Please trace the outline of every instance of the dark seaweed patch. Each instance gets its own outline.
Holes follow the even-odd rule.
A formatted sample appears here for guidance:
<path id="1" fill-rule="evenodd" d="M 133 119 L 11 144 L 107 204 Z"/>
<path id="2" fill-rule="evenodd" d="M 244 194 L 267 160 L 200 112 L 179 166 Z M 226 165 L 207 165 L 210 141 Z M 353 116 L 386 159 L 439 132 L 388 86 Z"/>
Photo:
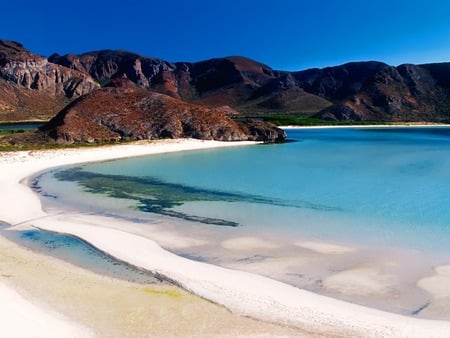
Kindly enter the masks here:
<path id="1" fill-rule="evenodd" d="M 207 224 L 236 227 L 238 223 L 227 220 L 191 215 L 173 210 L 174 207 L 181 206 L 186 202 L 201 201 L 242 202 L 295 207 L 304 207 L 325 210 L 333 210 L 333 208 L 309 203 L 298 205 L 278 200 L 256 195 L 213 190 L 194 187 L 182 184 L 166 182 L 160 179 L 153 177 L 139 177 L 116 175 L 108 175 L 86 171 L 84 171 L 80 168 L 72 168 L 65 170 L 55 172 L 54 176 L 59 180 L 76 182 L 82 186 L 85 191 L 92 193 L 98 193 L 117 198 L 134 200 L 139 202 L 137 208 L 142 211 L 149 212 Z"/>
<path id="2" fill-rule="evenodd" d="M 418 308 L 410 313 L 412 314 L 410 315 L 416 316 L 422 311 L 427 308 L 430 304 L 430 302 L 426 302 L 426 303 L 422 305 Z"/>

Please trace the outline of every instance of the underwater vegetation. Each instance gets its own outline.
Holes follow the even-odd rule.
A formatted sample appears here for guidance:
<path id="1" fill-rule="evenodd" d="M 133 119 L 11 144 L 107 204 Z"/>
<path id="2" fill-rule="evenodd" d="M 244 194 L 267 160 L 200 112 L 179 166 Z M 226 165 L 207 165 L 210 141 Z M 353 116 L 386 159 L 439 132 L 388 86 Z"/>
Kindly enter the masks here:
<path id="1" fill-rule="evenodd" d="M 228 220 L 191 215 L 181 212 L 172 209 L 175 207 L 180 206 L 187 202 L 204 201 L 235 202 L 242 202 L 295 207 L 305 207 L 305 205 L 299 205 L 276 199 L 268 198 L 261 196 L 242 193 L 221 191 L 199 188 L 177 183 L 166 182 L 157 178 L 148 176 L 140 177 L 117 175 L 109 175 L 81 170 L 83 169 L 79 167 L 58 171 L 53 174 L 58 180 L 76 182 L 87 192 L 104 194 L 110 197 L 133 200 L 138 202 L 138 211 L 149 212 L 179 218 L 186 220 L 221 226 L 230 226 L 235 227 L 241 224 Z M 306 207 L 323 209 L 327 210 L 327 207 L 322 206 L 306 205 Z"/>

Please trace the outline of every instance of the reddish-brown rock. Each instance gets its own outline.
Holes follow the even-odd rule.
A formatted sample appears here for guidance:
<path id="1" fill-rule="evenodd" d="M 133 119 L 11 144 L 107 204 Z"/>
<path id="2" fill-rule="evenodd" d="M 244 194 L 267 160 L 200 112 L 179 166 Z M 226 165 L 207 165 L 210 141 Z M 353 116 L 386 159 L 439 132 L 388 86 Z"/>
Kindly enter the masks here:
<path id="1" fill-rule="evenodd" d="M 48 119 L 72 99 L 90 92 L 94 89 L 100 85 L 88 75 L 50 62 L 45 58 L 28 51 L 20 43 L 0 40 L 0 121 L 39 119 Z"/>
<path id="2" fill-rule="evenodd" d="M 116 87 L 107 87 L 96 90 L 74 101 L 60 112 L 41 130 L 59 143 L 118 141 L 122 139 L 139 139 L 182 138 L 189 137 L 194 138 L 227 141 L 255 140 L 269 142 L 283 142 L 286 136 L 284 132 L 272 125 L 262 122 L 242 121 L 236 122 L 220 111 L 189 103 L 162 94 L 151 92 L 122 80 L 114 82 Z"/>

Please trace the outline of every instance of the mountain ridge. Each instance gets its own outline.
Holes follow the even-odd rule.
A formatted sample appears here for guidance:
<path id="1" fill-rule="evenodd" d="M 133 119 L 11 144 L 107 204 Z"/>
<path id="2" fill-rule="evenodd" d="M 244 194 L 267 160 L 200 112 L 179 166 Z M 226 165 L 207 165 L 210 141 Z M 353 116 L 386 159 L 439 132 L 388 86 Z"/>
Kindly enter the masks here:
<path id="1" fill-rule="evenodd" d="M 231 56 L 195 62 L 170 62 L 125 51 L 104 50 L 77 54 L 52 54 L 47 60 L 23 48 L 22 44 L 0 40 L 0 120 L 11 120 L 13 116 L 25 116 L 37 111 L 45 111 L 48 119 L 53 116 L 65 105 L 74 99 L 106 85 L 115 79 L 125 77 L 140 87 L 190 103 L 237 112 L 244 115 L 256 116 L 260 114 L 297 114 L 333 121 L 420 122 L 450 122 L 450 63 L 437 63 L 418 65 L 406 64 L 395 66 L 376 61 L 351 62 L 336 66 L 295 71 L 274 70 L 269 66 L 242 56 Z M 45 102 L 49 107 L 43 109 L 38 102 Z M 60 81 L 55 74 L 64 74 Z M 19 63 L 18 67 L 12 67 L 11 63 Z M 33 64 L 33 58 L 39 61 Z M 9 49 L 9 54 L 3 52 Z"/>

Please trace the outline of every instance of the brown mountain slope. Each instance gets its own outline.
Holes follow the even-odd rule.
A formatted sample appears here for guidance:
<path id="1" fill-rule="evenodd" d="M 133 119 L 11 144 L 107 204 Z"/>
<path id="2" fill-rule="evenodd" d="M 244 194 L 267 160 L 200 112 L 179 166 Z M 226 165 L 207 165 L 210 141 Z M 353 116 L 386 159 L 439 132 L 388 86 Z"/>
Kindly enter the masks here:
<path id="1" fill-rule="evenodd" d="M 74 56 L 55 56 L 49 60 L 80 70 L 79 64 L 86 64 L 86 59 L 95 59 L 94 66 L 84 68 L 97 80 L 124 76 L 149 89 L 191 102 L 195 102 L 212 107 L 229 106 L 244 114 L 265 113 L 297 113 L 310 114 L 323 119 L 340 120 L 407 121 L 444 121 L 450 118 L 449 106 L 450 100 L 449 85 L 450 67 L 445 64 L 437 65 L 402 65 L 396 68 L 380 62 L 353 62 L 338 66 L 294 72 L 276 71 L 265 65 L 243 57 L 218 58 L 195 63 L 170 63 L 125 52 L 104 51 Z"/>
<path id="2" fill-rule="evenodd" d="M 37 119 L 47 120 L 63 107 L 72 99 L 80 96 L 100 86 L 91 77 L 83 73 L 58 65 L 51 63 L 45 58 L 37 55 L 27 50 L 20 44 L 15 42 L 0 40 L 0 121 L 11 121 Z"/>
<path id="3" fill-rule="evenodd" d="M 286 84 L 283 79 L 290 73 L 286 72 L 275 71 L 266 65 L 244 57 L 238 56 L 219 58 L 193 63 L 180 62 L 176 63 L 169 63 L 158 59 L 150 58 L 127 52 L 106 50 L 77 55 L 68 55 L 62 56 L 55 54 L 50 57 L 49 61 L 74 69 L 86 72 L 101 83 L 106 83 L 112 79 L 119 77 L 126 77 L 140 86 L 189 102 L 193 102 L 211 107 L 230 106 L 243 113 L 264 111 L 277 112 L 317 112 L 331 105 L 330 102 L 313 94 L 302 91 L 294 82 Z M 295 94 L 301 92 L 300 96 Z"/>
<path id="4" fill-rule="evenodd" d="M 67 103 L 63 97 L 56 97 L 46 92 L 38 90 L 27 89 L 0 78 L 0 122 L 17 121 L 28 121 L 47 120 L 51 117 Z"/>
<path id="5" fill-rule="evenodd" d="M 106 83 L 110 80 L 119 77 L 126 77 L 138 85 L 173 97 L 214 107 L 227 105 L 236 107 L 246 102 L 252 96 L 253 91 L 276 77 L 276 73 L 267 66 L 252 60 L 242 57 L 234 56 L 226 58 L 219 58 L 193 63 L 177 62 L 172 64 L 162 60 L 141 56 L 130 52 L 105 50 L 103 51 L 91 52 L 80 55 L 67 55 L 61 56 L 57 54 L 50 56 L 49 61 L 73 69 L 85 72 L 101 83 Z"/>
<path id="6" fill-rule="evenodd" d="M 165 95 L 149 91 L 121 80 L 114 83 L 119 82 L 120 87 L 107 87 L 96 90 L 74 101 L 65 108 L 41 129 L 41 133 L 45 133 L 58 142 L 72 143 L 77 142 L 93 142 L 116 141 L 123 139 L 146 139 L 191 137 L 201 139 L 211 139 L 225 141 L 256 140 L 270 142 L 280 142 L 285 140 L 285 133 L 281 130 L 272 125 L 258 121 L 234 121 L 220 111 L 184 102 Z"/>
<path id="7" fill-rule="evenodd" d="M 450 121 L 450 68 L 450 64 L 419 65 L 411 65 L 407 64 L 396 67 L 385 66 L 366 79 L 360 89 L 334 106 L 316 115 L 319 118 L 335 120 L 359 120 L 382 121 L 418 121 L 441 122 Z"/>

